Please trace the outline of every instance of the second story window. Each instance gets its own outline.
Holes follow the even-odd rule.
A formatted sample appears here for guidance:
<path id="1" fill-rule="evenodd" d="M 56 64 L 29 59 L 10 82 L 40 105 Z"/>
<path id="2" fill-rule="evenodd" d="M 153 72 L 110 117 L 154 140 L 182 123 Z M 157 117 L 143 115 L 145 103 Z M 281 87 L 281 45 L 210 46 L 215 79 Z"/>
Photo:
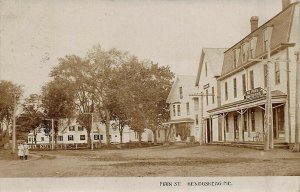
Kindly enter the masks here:
<path id="1" fill-rule="evenodd" d="M 190 111 L 189 102 L 188 103 L 187 101 L 186 106 L 187 115 L 190 115 Z"/>
<path id="2" fill-rule="evenodd" d="M 276 62 L 275 65 L 275 84 L 279 84 L 280 82 L 280 66 L 278 62 Z"/>
<path id="3" fill-rule="evenodd" d="M 176 116 L 176 105 L 173 105 L 173 116 Z"/>
<path id="4" fill-rule="evenodd" d="M 236 78 L 234 78 L 233 80 L 233 84 L 234 98 L 238 97 L 237 96 L 237 85 Z"/>
<path id="5" fill-rule="evenodd" d="M 177 115 L 180 116 L 181 116 L 181 114 L 180 105 L 177 105 Z"/>
<path id="6" fill-rule="evenodd" d="M 183 91 L 182 87 L 179 87 L 180 100 L 181 99 L 183 99 Z"/>
<path id="7" fill-rule="evenodd" d="M 252 69 L 250 72 L 250 89 L 254 89 L 254 74 Z"/>
<path id="8" fill-rule="evenodd" d="M 195 118 L 195 124 L 198 125 L 199 123 L 198 113 L 197 115 L 196 113 Z"/>
<path id="9" fill-rule="evenodd" d="M 246 76 L 244 73 L 242 76 L 242 86 L 243 96 L 245 94 L 246 90 Z"/>
<path id="10" fill-rule="evenodd" d="M 195 111 L 199 111 L 199 98 L 194 98 L 194 109 Z"/>
<path id="11" fill-rule="evenodd" d="M 226 81 L 225 83 L 225 87 L 224 85 L 225 89 L 225 100 L 228 100 L 228 86 Z"/>

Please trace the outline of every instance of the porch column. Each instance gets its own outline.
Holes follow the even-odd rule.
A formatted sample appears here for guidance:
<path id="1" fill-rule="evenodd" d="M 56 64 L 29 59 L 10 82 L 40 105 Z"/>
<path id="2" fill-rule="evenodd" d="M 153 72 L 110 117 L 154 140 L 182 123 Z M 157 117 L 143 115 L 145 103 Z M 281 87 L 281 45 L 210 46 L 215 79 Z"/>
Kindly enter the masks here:
<path id="1" fill-rule="evenodd" d="M 223 116 L 222 120 L 223 122 L 223 126 L 221 127 L 223 127 L 224 141 L 225 143 L 226 141 L 226 124 L 225 119 L 225 115 L 223 112 Z"/>
<path id="2" fill-rule="evenodd" d="M 218 132 L 218 141 L 222 141 L 222 120 L 218 114 L 218 130 L 217 128 Z"/>
<path id="3" fill-rule="evenodd" d="M 239 141 L 242 141 L 243 143 L 244 139 L 244 135 L 243 137 L 244 131 L 243 132 L 244 128 L 244 119 L 243 110 L 241 110 L 240 113 L 241 119 L 240 117 L 239 128 Z"/>
<path id="4" fill-rule="evenodd" d="M 209 134 L 210 140 L 209 138 L 211 144 L 213 141 L 213 130 L 212 125 L 213 127 L 212 123 L 212 119 L 210 115 L 208 120 L 209 120 L 208 124 L 209 122 L 209 130 L 206 130 L 210 132 Z M 207 140 L 208 142 L 208 137 Z"/>
<path id="5" fill-rule="evenodd" d="M 276 136 L 274 133 L 273 138 L 275 137 L 277 140 L 279 137 L 279 131 L 278 133 L 279 129 L 279 125 L 278 112 L 278 108 L 275 108 L 275 124 Z"/>
<path id="6" fill-rule="evenodd" d="M 207 142 L 207 120 L 202 121 L 205 122 L 205 126 L 203 126 L 204 130 L 203 128 L 204 134 L 203 132 L 204 136 L 203 134 L 204 141 L 204 144 L 208 143 Z"/>
<path id="7" fill-rule="evenodd" d="M 166 144 L 167 140 L 167 130 L 169 129 L 165 128 L 164 130 L 165 142 Z"/>
<path id="8" fill-rule="evenodd" d="M 200 145 L 203 145 L 205 143 L 203 137 L 204 139 L 203 135 L 204 137 L 204 132 L 203 128 L 204 130 L 203 121 L 203 93 L 201 96 L 201 104 L 200 115 L 200 119 L 199 117 L 200 121 L 200 142 L 199 140 Z"/>
<path id="9" fill-rule="evenodd" d="M 252 121 L 251 117 L 252 107 L 249 112 L 249 109 L 247 113 L 248 128 L 248 137 L 251 137 L 252 127 Z M 252 138 L 249 139 L 252 141 Z"/>

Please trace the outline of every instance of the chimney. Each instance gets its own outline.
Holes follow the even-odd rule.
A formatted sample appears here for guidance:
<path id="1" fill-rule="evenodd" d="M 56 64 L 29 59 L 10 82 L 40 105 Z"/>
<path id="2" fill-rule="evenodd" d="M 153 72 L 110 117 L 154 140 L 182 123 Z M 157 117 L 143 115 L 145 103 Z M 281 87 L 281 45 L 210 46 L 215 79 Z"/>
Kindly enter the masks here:
<path id="1" fill-rule="evenodd" d="M 251 26 L 251 32 L 252 32 L 258 28 L 258 17 L 256 16 L 252 16 L 250 20 Z"/>
<path id="2" fill-rule="evenodd" d="M 291 2 L 290 0 L 282 0 L 282 10 L 283 10 L 288 7 Z"/>

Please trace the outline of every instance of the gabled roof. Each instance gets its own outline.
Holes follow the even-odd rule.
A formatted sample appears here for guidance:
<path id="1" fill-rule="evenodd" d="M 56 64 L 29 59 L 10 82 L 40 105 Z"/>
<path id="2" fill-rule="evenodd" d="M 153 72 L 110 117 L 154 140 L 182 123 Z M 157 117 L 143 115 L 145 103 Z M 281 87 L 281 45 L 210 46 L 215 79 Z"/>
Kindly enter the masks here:
<path id="1" fill-rule="evenodd" d="M 224 53 L 227 49 L 225 48 L 203 48 L 202 51 L 199 64 L 198 70 L 196 78 L 195 86 L 198 86 L 203 65 L 204 58 L 206 58 L 210 67 L 211 71 L 213 72 L 214 76 L 221 75 L 221 71 L 223 63 Z"/>
<path id="2" fill-rule="evenodd" d="M 170 103 L 170 100 L 173 95 L 174 95 L 175 91 L 175 89 L 179 81 L 183 82 L 182 83 L 182 84 L 187 85 L 194 86 L 194 82 L 196 77 L 191 75 L 179 75 L 176 77 L 171 89 L 166 101 L 168 103 Z"/>
<path id="3" fill-rule="evenodd" d="M 222 76 L 226 75 L 226 74 L 231 72 L 234 68 L 233 63 L 233 52 L 236 48 L 240 48 L 244 43 L 249 41 L 253 37 L 257 37 L 257 40 L 255 52 L 255 58 L 262 57 L 265 53 L 263 49 L 263 33 L 266 27 L 272 26 L 273 30 L 272 29 L 271 43 L 271 50 L 281 45 L 282 44 L 289 43 L 289 39 L 291 28 L 294 10 L 297 3 L 291 3 L 287 8 L 283 10 L 275 16 L 245 37 L 226 51 L 224 56 L 224 60 L 222 70 Z M 244 65 L 241 61 L 242 57 L 242 51 L 240 51 L 239 62 L 238 60 L 237 68 Z"/>

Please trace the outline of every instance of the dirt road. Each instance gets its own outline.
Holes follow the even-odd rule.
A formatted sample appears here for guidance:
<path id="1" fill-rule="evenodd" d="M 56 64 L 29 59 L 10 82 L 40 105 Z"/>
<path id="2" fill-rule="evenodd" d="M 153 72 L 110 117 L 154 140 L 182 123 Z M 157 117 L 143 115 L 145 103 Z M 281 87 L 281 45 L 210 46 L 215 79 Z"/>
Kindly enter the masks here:
<path id="1" fill-rule="evenodd" d="M 101 176 L 169 176 L 197 176 L 283 176 L 287 175 L 294 176 L 300 176 L 300 154 L 284 150 L 263 151 L 251 149 L 221 146 L 201 146 L 174 145 L 170 146 L 161 146 L 145 148 L 114 150 L 73 150 L 43 151 L 35 152 L 30 161 L 12 160 L 4 160 L 0 158 L 0 177 L 58 177 Z"/>

